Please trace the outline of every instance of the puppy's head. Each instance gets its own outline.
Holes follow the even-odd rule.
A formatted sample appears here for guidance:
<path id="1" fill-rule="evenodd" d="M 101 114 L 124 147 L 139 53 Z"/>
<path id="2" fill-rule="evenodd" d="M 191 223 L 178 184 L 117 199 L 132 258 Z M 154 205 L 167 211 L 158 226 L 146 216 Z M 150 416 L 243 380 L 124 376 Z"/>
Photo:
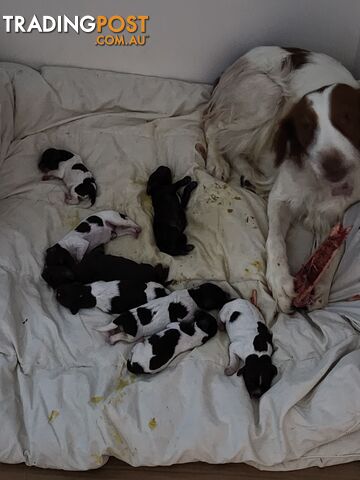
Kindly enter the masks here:
<path id="1" fill-rule="evenodd" d="M 172 184 L 172 176 L 171 171 L 168 167 L 160 166 L 157 170 L 150 175 L 147 186 L 147 195 L 153 195 L 157 188 L 166 186 Z"/>
<path id="2" fill-rule="evenodd" d="M 49 267 L 50 266 L 61 266 L 69 268 L 71 271 L 75 265 L 75 261 L 70 253 L 65 249 L 58 244 L 55 245 L 47 249 L 45 255 L 45 266 Z"/>
<path id="3" fill-rule="evenodd" d="M 276 156 L 276 166 L 280 165 L 287 159 L 291 160 L 301 169 L 309 169 L 312 177 L 328 188 L 333 196 L 350 196 L 353 191 L 355 178 L 360 169 L 360 90 L 344 84 L 335 84 L 309 93 L 297 102 L 281 122 L 275 137 L 274 148 Z"/>
<path id="4" fill-rule="evenodd" d="M 194 317 L 194 321 L 197 326 L 208 335 L 203 339 L 203 343 L 204 343 L 211 338 L 216 335 L 218 328 L 216 319 L 211 315 L 204 311 L 200 310 L 195 313 Z"/>
<path id="5" fill-rule="evenodd" d="M 134 221 L 125 214 L 119 212 L 121 219 L 116 225 L 117 226 L 108 225 L 112 228 L 114 228 L 114 235 L 118 237 L 128 235 L 134 236 L 133 237 L 137 239 L 142 230 L 140 226 Z"/>
<path id="6" fill-rule="evenodd" d="M 75 275 L 73 271 L 69 268 L 65 266 L 45 266 L 42 273 L 42 277 L 52 288 L 56 288 L 67 283 L 71 283 L 75 281 Z"/>
<path id="7" fill-rule="evenodd" d="M 209 310 L 218 309 L 222 308 L 224 304 L 228 302 L 229 298 L 229 294 L 216 285 L 210 283 L 206 283 L 195 288 L 189 289 L 189 293 L 200 309 Z"/>
<path id="8" fill-rule="evenodd" d="M 238 376 L 242 375 L 244 379 L 245 385 L 251 397 L 256 398 L 260 398 L 271 386 L 272 380 L 277 374 L 277 368 L 272 364 L 271 357 L 267 355 L 258 356 L 254 354 L 247 356 L 244 366 L 237 373 Z"/>
<path id="9" fill-rule="evenodd" d="M 57 170 L 60 162 L 65 161 L 73 157 L 75 155 L 70 152 L 65 150 L 61 150 L 50 148 L 45 151 L 42 155 L 38 165 L 40 171 L 46 173 L 50 171 Z"/>
<path id="10" fill-rule="evenodd" d="M 95 297 L 91 293 L 91 287 L 86 285 L 81 284 L 76 282 L 71 284 L 63 285 L 58 288 L 56 292 L 56 298 L 59 303 L 70 310 L 72 314 L 76 314 L 80 309 L 85 308 L 92 308 L 96 306 L 96 301 Z"/>

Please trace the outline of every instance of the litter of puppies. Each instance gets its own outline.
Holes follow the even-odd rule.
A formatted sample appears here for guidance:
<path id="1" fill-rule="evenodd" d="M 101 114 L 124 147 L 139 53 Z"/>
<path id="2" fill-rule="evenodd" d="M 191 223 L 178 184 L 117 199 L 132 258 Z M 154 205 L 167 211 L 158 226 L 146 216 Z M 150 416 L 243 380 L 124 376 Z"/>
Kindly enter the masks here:
<path id="1" fill-rule="evenodd" d="M 97 308 L 107 314 L 119 314 L 110 323 L 96 330 L 106 333 L 109 343 L 126 342 L 133 344 L 127 360 L 127 369 L 134 374 L 153 374 L 164 370 L 178 355 L 203 345 L 225 327 L 230 341 L 229 351 L 230 359 L 226 374 L 242 374 L 246 388 L 252 397 L 257 398 L 268 390 L 277 371 L 271 360 L 273 350 L 271 334 L 268 330 L 260 312 L 256 309 L 257 297 L 256 291 L 252 291 L 251 302 L 240 299 L 231 299 L 229 294 L 217 285 L 208 282 L 193 287 L 170 291 L 168 285 L 169 267 L 159 264 L 154 266 L 105 253 L 105 245 L 116 237 L 127 235 L 137 238 L 142 228 L 125 214 L 112 210 L 106 210 L 92 214 L 83 220 L 71 231 L 46 251 L 42 277 L 54 290 L 57 301 L 75 315 L 82 309 Z M 197 183 L 188 176 L 172 184 L 172 175 L 169 168 L 161 166 L 148 178 L 147 192 L 151 197 L 154 209 L 153 232 L 158 248 L 169 255 L 186 255 L 195 247 L 188 243 L 184 231 L 187 225 L 185 210 Z M 39 162 L 39 169 L 46 174 L 45 178 L 54 177 L 62 179 L 68 190 L 67 203 L 75 204 L 87 197 L 94 203 L 95 198 L 92 192 L 77 188 L 92 176 L 79 157 L 65 150 L 47 149 Z M 218 321 L 209 311 L 220 311 Z"/>

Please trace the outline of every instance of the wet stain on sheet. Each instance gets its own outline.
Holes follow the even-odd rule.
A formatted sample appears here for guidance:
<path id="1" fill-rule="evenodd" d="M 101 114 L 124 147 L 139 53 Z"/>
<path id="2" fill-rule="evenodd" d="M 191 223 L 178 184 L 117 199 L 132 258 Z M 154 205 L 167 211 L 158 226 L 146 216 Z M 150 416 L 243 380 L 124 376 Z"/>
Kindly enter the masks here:
<path id="1" fill-rule="evenodd" d="M 154 430 L 157 426 L 157 422 L 155 418 L 153 417 L 148 423 L 149 428 L 152 430 Z"/>
<path id="2" fill-rule="evenodd" d="M 52 410 L 48 417 L 48 423 L 52 423 L 59 415 L 59 411 L 57 410 Z"/>
<path id="3" fill-rule="evenodd" d="M 94 404 L 95 405 L 101 403 L 104 399 L 104 397 L 102 396 L 92 396 L 90 399 L 90 403 Z"/>

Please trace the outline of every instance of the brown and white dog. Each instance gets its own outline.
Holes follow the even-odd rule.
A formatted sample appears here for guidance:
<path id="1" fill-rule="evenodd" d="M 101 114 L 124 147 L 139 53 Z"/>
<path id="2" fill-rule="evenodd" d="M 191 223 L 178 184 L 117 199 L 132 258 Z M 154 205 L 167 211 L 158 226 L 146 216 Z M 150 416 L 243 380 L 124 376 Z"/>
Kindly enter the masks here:
<path id="1" fill-rule="evenodd" d="M 294 296 L 294 282 L 289 270 L 285 240 L 291 223 L 300 221 L 314 233 L 317 241 L 323 239 L 348 206 L 360 199 L 360 92 L 358 83 L 344 66 L 328 56 L 299 49 L 291 49 L 276 47 L 260 47 L 252 50 L 235 62 L 221 77 L 213 93 L 205 120 L 205 125 L 208 145 L 207 168 L 216 177 L 227 180 L 230 173 L 230 164 L 249 180 L 259 192 L 269 192 L 268 206 L 269 228 L 267 243 L 267 281 L 280 310 L 289 312 Z"/>

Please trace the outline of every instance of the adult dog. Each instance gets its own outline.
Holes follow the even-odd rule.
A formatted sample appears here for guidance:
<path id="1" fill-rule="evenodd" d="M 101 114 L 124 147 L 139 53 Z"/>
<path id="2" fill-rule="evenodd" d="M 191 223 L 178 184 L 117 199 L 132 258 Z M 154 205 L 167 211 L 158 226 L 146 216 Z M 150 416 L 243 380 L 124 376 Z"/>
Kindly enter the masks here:
<path id="1" fill-rule="evenodd" d="M 306 227 L 314 232 L 317 241 L 323 239 L 348 206 L 360 199 L 360 95 L 358 84 L 350 73 L 339 63 L 326 55 L 293 48 L 261 47 L 252 50 L 235 62 L 221 77 L 213 92 L 205 119 L 205 125 L 208 145 L 207 168 L 214 175 L 225 180 L 229 177 L 231 164 L 244 175 L 260 192 L 270 192 L 268 202 L 269 231 L 266 245 L 267 253 L 267 281 L 280 310 L 286 312 L 290 310 L 294 293 L 294 282 L 289 270 L 285 241 L 290 225 L 294 222 L 302 221 Z"/>

